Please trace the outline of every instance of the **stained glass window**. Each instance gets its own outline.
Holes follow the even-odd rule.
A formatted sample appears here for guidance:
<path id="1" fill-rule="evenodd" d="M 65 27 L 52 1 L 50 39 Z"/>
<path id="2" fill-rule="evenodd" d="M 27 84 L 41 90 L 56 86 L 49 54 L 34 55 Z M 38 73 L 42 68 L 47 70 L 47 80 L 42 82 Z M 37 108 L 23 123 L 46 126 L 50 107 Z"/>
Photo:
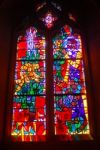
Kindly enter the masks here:
<path id="1" fill-rule="evenodd" d="M 59 34 L 53 40 L 53 54 L 54 58 L 53 69 L 54 89 L 54 117 L 55 135 L 68 135 L 70 136 L 76 134 L 89 134 L 89 129 L 88 112 L 87 103 L 86 88 L 84 70 L 84 65 L 82 51 L 82 43 L 80 35 L 74 33 L 70 27 L 66 25 L 61 30 Z"/>
<path id="2" fill-rule="evenodd" d="M 48 98 L 46 90 L 46 77 L 48 78 L 49 73 L 46 69 L 46 62 L 49 62 L 51 60 L 46 60 L 46 40 L 44 36 L 40 35 L 35 27 L 29 27 L 24 34 L 19 36 L 17 42 L 17 50 L 15 71 L 14 80 L 13 108 L 12 122 L 12 126 L 11 133 L 13 140 L 18 141 L 46 141 L 46 124 L 48 124 L 50 120 L 47 123 L 46 116 L 50 117 L 46 113 L 51 109 L 46 107 L 53 107 L 45 104 L 53 104 L 53 103 L 48 103 Z M 82 43 L 81 36 L 73 31 L 68 25 L 65 25 L 60 31 L 58 35 L 53 38 L 53 81 L 52 83 L 48 82 L 53 85 L 54 90 L 53 97 L 54 95 L 54 116 L 52 116 L 54 119 L 54 124 L 51 125 L 54 126 L 54 133 L 57 138 L 57 135 L 68 135 L 71 139 L 72 135 L 81 135 L 90 133 L 88 117 L 87 95 L 86 90 L 85 78 L 84 69 L 84 65 L 82 49 Z M 52 47 L 50 50 L 52 54 Z"/>
<path id="3" fill-rule="evenodd" d="M 26 30 L 25 34 L 18 37 L 17 44 L 16 66 L 15 69 L 14 86 L 13 107 L 13 108 L 12 129 L 11 134 L 14 140 L 17 141 L 43 141 L 45 140 L 46 130 L 46 102 L 45 97 L 46 91 L 45 87 L 46 82 L 45 73 L 46 69 L 45 64 L 45 38 L 39 34 L 35 28 L 34 27 L 30 27 L 30 28 Z"/>
<path id="4" fill-rule="evenodd" d="M 53 16 L 51 12 L 47 12 L 44 17 L 43 19 L 42 17 L 42 20 L 45 24 L 47 28 L 51 28 L 54 24 L 54 23 L 57 19 L 57 17 Z"/>

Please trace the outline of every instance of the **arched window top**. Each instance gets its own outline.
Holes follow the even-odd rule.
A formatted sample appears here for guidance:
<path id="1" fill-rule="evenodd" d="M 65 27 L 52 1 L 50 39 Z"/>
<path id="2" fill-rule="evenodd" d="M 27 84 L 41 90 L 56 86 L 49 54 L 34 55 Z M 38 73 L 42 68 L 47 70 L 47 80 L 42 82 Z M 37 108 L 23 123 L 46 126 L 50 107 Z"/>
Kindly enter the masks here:
<path id="1" fill-rule="evenodd" d="M 81 36 L 79 34 L 75 33 L 73 33 L 72 28 L 67 25 L 65 25 L 62 29 L 61 27 L 60 33 L 54 38 L 53 39 L 54 44 L 53 46 L 54 50 L 53 55 L 54 53 L 54 58 L 59 59 L 59 58 L 62 59 L 66 58 L 67 59 L 75 59 L 77 56 L 77 60 L 78 58 L 82 58 L 82 47 Z M 58 47 L 58 49 L 55 48 Z"/>
<path id="2" fill-rule="evenodd" d="M 45 51 L 44 51 L 46 43 L 45 41 L 45 37 L 39 34 L 39 33 L 35 27 L 31 27 L 27 29 L 26 30 L 25 34 L 18 37 L 17 44 L 17 58 L 15 59 L 20 60 L 34 60 L 45 59 Z"/>

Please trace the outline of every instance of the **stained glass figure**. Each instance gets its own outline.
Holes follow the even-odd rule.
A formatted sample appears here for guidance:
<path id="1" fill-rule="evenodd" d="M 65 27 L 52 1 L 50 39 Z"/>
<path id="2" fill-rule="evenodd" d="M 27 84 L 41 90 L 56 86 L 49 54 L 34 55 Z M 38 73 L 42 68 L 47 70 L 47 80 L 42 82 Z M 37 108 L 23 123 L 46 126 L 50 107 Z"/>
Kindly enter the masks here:
<path id="1" fill-rule="evenodd" d="M 82 43 L 80 35 L 73 33 L 72 29 L 68 26 L 66 24 L 61 30 L 60 34 L 56 36 L 53 40 L 53 51 L 54 61 L 53 66 L 54 86 L 54 117 L 55 131 L 55 135 L 62 135 L 83 134 L 89 134 L 89 130 L 88 111 L 87 103 L 86 88 L 84 71 L 84 67 L 82 51 Z"/>
<path id="2" fill-rule="evenodd" d="M 54 23 L 57 19 L 57 17 L 53 16 L 51 12 L 50 12 L 46 13 L 46 14 L 44 18 L 42 18 L 42 20 L 45 24 L 47 28 L 51 28 L 54 24 Z"/>
<path id="3" fill-rule="evenodd" d="M 46 92 L 45 85 L 46 87 L 45 74 L 46 69 L 45 64 L 45 38 L 39 34 L 35 28 L 33 27 L 29 27 L 31 28 L 27 29 L 25 35 L 20 36 L 18 37 L 17 46 L 16 66 L 15 69 L 15 76 L 14 80 L 15 80 L 14 86 L 13 107 L 12 129 L 11 133 L 13 140 L 18 141 L 43 141 L 45 140 L 46 130 L 46 105 L 45 96 Z"/>

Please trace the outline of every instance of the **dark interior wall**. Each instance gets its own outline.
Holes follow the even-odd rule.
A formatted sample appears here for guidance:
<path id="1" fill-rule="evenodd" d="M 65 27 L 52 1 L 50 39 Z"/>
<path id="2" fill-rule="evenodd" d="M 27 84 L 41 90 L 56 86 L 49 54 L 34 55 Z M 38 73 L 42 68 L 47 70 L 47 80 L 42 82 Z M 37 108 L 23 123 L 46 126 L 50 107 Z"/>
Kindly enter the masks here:
<path id="1" fill-rule="evenodd" d="M 88 45 L 90 61 L 90 71 L 92 78 L 92 86 L 93 94 L 92 96 L 94 105 L 93 109 L 95 117 L 94 124 L 95 122 L 96 137 L 97 135 L 98 140 L 100 140 L 100 11 L 97 9 L 95 12 L 91 13 L 91 19 L 89 21 L 87 31 L 88 41 Z"/>
<path id="2" fill-rule="evenodd" d="M 11 22 L 9 12 L 5 11 L 6 10 L 1 10 L 0 13 L 0 141 L 1 139 L 3 129 L 5 114 L 4 115 L 5 111 L 5 105 L 7 104 L 5 104 L 7 100 L 7 82 L 9 66 L 10 64 L 9 65 L 10 54 L 11 34 Z"/>

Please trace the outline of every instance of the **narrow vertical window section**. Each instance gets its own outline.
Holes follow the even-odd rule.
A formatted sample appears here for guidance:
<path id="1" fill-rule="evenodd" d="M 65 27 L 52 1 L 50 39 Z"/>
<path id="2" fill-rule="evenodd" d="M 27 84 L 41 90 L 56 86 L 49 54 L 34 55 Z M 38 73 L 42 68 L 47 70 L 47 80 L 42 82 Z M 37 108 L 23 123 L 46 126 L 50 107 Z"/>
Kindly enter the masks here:
<path id="1" fill-rule="evenodd" d="M 30 28 L 26 30 L 25 35 L 21 36 L 18 37 L 17 46 L 16 66 L 15 69 L 15 78 L 14 76 L 15 81 L 14 85 L 15 85 L 13 100 L 13 110 L 12 125 L 12 129 L 11 133 L 13 140 L 18 141 L 43 141 L 45 140 L 46 130 L 46 106 L 45 102 L 46 92 L 45 86 L 46 88 L 45 73 L 46 69 L 45 64 L 45 39 L 43 36 L 39 35 L 37 31 L 34 27 L 30 27 Z"/>
<path id="2" fill-rule="evenodd" d="M 54 62 L 53 66 L 54 84 L 54 117 L 55 131 L 55 135 L 68 135 L 71 139 L 72 135 L 77 135 L 89 134 L 88 110 L 87 105 L 86 87 L 85 82 L 84 70 L 84 66 L 82 52 L 82 44 L 80 35 L 73 33 L 72 29 L 68 26 L 66 24 L 61 30 L 60 34 L 53 39 L 53 48 Z"/>

